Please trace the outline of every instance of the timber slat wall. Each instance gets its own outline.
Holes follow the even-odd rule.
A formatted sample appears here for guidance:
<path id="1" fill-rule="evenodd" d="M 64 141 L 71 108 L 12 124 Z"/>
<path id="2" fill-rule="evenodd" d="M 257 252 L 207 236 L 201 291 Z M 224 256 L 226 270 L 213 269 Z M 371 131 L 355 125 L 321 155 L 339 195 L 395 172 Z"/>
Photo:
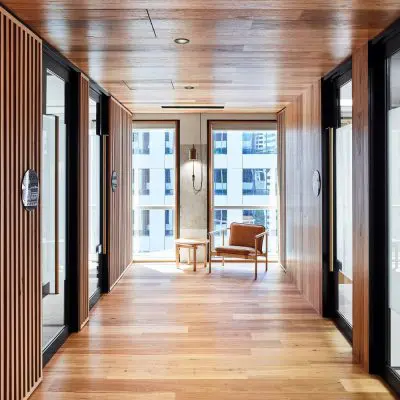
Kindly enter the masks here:
<path id="1" fill-rule="evenodd" d="M 321 170 L 321 109 L 320 84 L 318 81 L 288 106 L 284 110 L 285 122 L 285 190 L 286 206 L 285 213 L 286 221 L 285 230 L 286 234 L 285 241 L 286 267 L 297 286 L 304 296 L 318 312 L 322 313 L 322 205 L 321 196 L 315 198 L 312 188 L 312 176 L 315 169 Z M 279 125 L 282 129 L 283 120 Z"/>
<path id="2" fill-rule="evenodd" d="M 79 238 L 79 265 L 78 272 L 79 276 L 78 280 L 79 290 L 79 327 L 82 328 L 88 320 L 89 316 L 89 277 L 88 272 L 89 254 L 89 241 L 88 237 L 89 221 L 89 199 L 88 190 L 89 184 L 88 180 L 89 136 L 89 80 L 82 74 L 80 74 L 79 81 L 79 167 L 79 199 L 78 216 L 79 230 L 78 234 Z"/>
<path id="3" fill-rule="evenodd" d="M 110 291 L 130 263 L 132 258 L 132 215 L 131 196 L 132 144 L 132 115 L 115 100 L 111 97 L 109 100 L 109 127 L 107 171 L 108 216 L 109 222 L 109 227 L 107 241 L 108 269 L 108 287 Z M 118 187 L 114 193 L 111 189 L 111 177 L 112 171 L 116 171 L 118 175 Z"/>
<path id="4" fill-rule="evenodd" d="M 42 375 L 41 332 L 41 275 L 40 252 L 40 221 L 39 208 L 30 213 L 23 208 L 21 200 L 21 182 L 26 169 L 34 169 L 40 174 L 40 154 L 42 87 L 42 41 L 0 7 L 0 174 L 0 344 L 0 400 L 23 399 L 40 383 Z"/>
<path id="5" fill-rule="evenodd" d="M 369 100 L 368 44 L 353 52 L 352 61 L 352 78 L 353 102 L 352 121 L 353 125 L 352 152 L 353 182 L 352 190 L 353 200 L 353 329 L 353 350 L 354 362 L 362 364 L 367 371 L 369 367 Z"/>

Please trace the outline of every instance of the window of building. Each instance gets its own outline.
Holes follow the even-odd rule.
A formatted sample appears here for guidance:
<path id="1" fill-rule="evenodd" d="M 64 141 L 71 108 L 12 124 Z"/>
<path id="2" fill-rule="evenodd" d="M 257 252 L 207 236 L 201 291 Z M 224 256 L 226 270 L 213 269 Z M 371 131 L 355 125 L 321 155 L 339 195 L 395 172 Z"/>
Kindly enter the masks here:
<path id="1" fill-rule="evenodd" d="M 215 132 L 214 137 L 214 142 L 213 147 L 214 145 L 214 154 L 227 154 L 227 133 L 225 132 Z"/>
<path id="2" fill-rule="evenodd" d="M 149 236 L 150 231 L 149 226 L 150 228 L 150 210 L 139 210 L 141 211 L 135 213 L 134 209 L 132 212 L 132 220 L 134 233 L 135 235 L 144 236 Z M 138 220 L 135 219 L 137 216 Z"/>
<path id="3" fill-rule="evenodd" d="M 274 132 L 244 132 L 242 138 L 242 150 L 243 154 L 277 154 L 277 134 Z"/>
<path id="4" fill-rule="evenodd" d="M 139 235 L 142 236 L 149 236 L 150 232 L 150 210 L 141 210 L 140 216 L 139 227 Z"/>
<path id="5" fill-rule="evenodd" d="M 211 121 L 211 137 L 209 142 L 215 147 L 211 149 L 212 158 L 211 165 L 213 187 L 210 191 L 210 230 L 219 230 L 228 226 L 233 222 L 265 225 L 269 232 L 268 248 L 271 258 L 277 257 L 278 251 L 278 236 L 277 165 L 277 128 L 275 122 L 263 121 L 258 122 L 248 121 Z M 217 234 L 213 246 L 221 244 L 222 236 Z M 229 146 L 221 145 L 222 141 L 230 144 Z"/>
<path id="6" fill-rule="evenodd" d="M 165 236 L 170 237 L 172 237 L 174 233 L 174 225 L 173 210 L 165 210 Z"/>
<path id="7" fill-rule="evenodd" d="M 252 224 L 261 225 L 265 226 L 268 230 L 269 228 L 269 211 L 267 210 L 243 210 L 243 222 Z"/>
<path id="8" fill-rule="evenodd" d="M 133 232 L 133 257 L 134 261 L 147 260 L 174 260 L 175 256 L 174 245 L 174 240 L 177 234 L 176 230 L 177 224 L 175 210 L 178 206 L 175 190 L 175 182 L 176 176 L 179 172 L 175 158 L 176 125 L 174 121 L 134 122 L 133 127 L 134 146 L 132 164 L 133 169 L 132 190 L 133 197 L 132 201 L 134 213 Z M 146 151 L 136 151 L 137 148 L 146 148 Z"/>
<path id="9" fill-rule="evenodd" d="M 165 195 L 166 195 L 170 196 L 174 194 L 174 186 L 172 169 L 165 169 Z"/>
<path id="10" fill-rule="evenodd" d="M 148 132 L 134 132 L 133 137 L 133 154 L 150 154 L 150 133 Z"/>
<path id="11" fill-rule="evenodd" d="M 169 155 L 174 153 L 174 135 L 172 131 L 166 131 L 165 134 L 165 154 L 169 154 Z"/>
<path id="12" fill-rule="evenodd" d="M 218 209 L 214 211 L 214 226 L 215 230 L 221 231 L 222 230 L 226 228 L 227 228 L 227 211 L 228 210 Z M 220 236 L 220 234 L 217 234 L 217 236 Z"/>
<path id="13" fill-rule="evenodd" d="M 227 195 L 227 169 L 215 169 L 214 172 L 214 194 L 217 195 Z"/>
<path id="14" fill-rule="evenodd" d="M 146 168 L 147 169 L 139 169 L 139 195 L 150 195 L 150 169 Z"/>
<path id="15" fill-rule="evenodd" d="M 270 181 L 269 174 L 270 170 L 263 168 L 259 168 L 257 169 L 243 169 L 242 176 L 242 189 L 243 195 L 270 195 Z"/>

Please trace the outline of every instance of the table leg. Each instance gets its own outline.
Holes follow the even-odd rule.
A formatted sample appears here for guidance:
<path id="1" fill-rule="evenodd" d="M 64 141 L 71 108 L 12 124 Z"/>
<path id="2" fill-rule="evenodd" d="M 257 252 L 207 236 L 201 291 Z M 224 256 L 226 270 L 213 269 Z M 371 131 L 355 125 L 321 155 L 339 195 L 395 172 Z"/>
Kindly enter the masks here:
<path id="1" fill-rule="evenodd" d="M 188 246 L 188 255 L 187 264 L 190 265 L 190 249 Z"/>
<path id="2" fill-rule="evenodd" d="M 193 270 L 196 271 L 196 266 L 197 268 L 196 262 L 196 258 L 197 246 L 194 246 L 193 249 L 193 261 L 194 265 Z"/>
<path id="3" fill-rule="evenodd" d="M 204 244 L 204 268 L 208 267 L 207 266 L 207 244 Z"/>
<path id="4" fill-rule="evenodd" d="M 180 256 L 180 252 L 179 245 L 176 245 L 176 267 L 179 268 Z"/>

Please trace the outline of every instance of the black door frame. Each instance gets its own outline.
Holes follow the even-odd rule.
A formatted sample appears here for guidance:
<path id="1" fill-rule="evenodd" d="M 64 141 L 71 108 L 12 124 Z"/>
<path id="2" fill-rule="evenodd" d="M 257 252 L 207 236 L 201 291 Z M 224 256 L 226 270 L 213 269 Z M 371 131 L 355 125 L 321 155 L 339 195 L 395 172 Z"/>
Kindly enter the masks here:
<path id="1" fill-rule="evenodd" d="M 100 298 L 102 293 L 104 293 L 104 281 L 106 264 L 106 257 L 104 257 L 104 246 L 106 238 L 104 236 L 104 224 L 106 224 L 103 211 L 106 203 L 104 188 L 105 184 L 104 167 L 106 161 L 104 156 L 106 143 L 103 136 L 105 136 L 104 123 L 104 116 L 103 118 L 104 108 L 103 93 L 97 89 L 94 85 L 90 84 L 89 93 L 89 97 L 97 103 L 96 116 L 97 121 L 96 128 L 96 135 L 100 136 L 100 194 L 100 240 L 102 248 L 99 254 L 99 285 L 96 291 L 89 299 L 89 309 L 91 310 Z"/>
<path id="2" fill-rule="evenodd" d="M 66 84 L 67 160 L 67 197 L 66 201 L 67 207 L 66 219 L 67 231 L 67 247 L 66 264 L 68 265 L 66 278 L 65 321 L 65 327 L 60 333 L 43 351 L 43 367 L 47 363 L 67 339 L 70 333 L 79 331 L 80 327 L 79 319 L 78 284 L 79 277 L 78 264 L 78 251 L 79 247 L 78 238 L 78 215 L 79 155 L 76 151 L 79 143 L 78 133 L 79 129 L 79 84 L 80 70 L 68 60 L 59 53 L 50 45 L 43 42 L 43 65 L 42 70 L 43 82 L 43 94 L 42 98 L 43 110 L 45 110 L 46 76 L 46 69 L 48 68 L 65 80 Z M 100 96 L 100 134 L 108 137 L 108 94 L 94 81 L 90 79 L 90 88 Z M 107 258 L 103 251 L 100 258 L 101 262 L 101 292 L 108 292 L 105 282 L 108 278 Z M 102 210 L 106 201 L 103 190 L 102 203 Z M 102 213 L 102 224 L 109 224 Z M 104 186 L 104 169 L 102 165 L 102 183 Z M 103 150 L 106 143 L 102 140 L 101 150 L 103 155 Z M 103 244 L 106 238 L 101 237 Z M 103 164 L 106 162 L 102 157 Z M 102 229 L 102 236 L 105 230 Z"/>
<path id="3" fill-rule="evenodd" d="M 59 63 L 48 48 L 44 45 L 43 54 L 43 81 L 42 112 L 45 113 L 46 107 L 46 71 L 49 69 L 65 81 L 65 116 L 67 145 L 66 194 L 67 192 L 66 205 L 66 275 L 64 293 L 64 327 L 54 339 L 47 345 L 43 351 L 43 365 L 45 365 L 63 344 L 74 327 L 74 321 L 77 317 L 77 312 L 76 303 L 72 300 L 77 297 L 76 284 L 76 266 L 73 255 L 77 252 L 76 244 L 72 239 L 75 235 L 76 225 L 74 217 L 76 210 L 74 199 L 75 184 L 73 178 L 73 157 L 71 156 L 74 152 L 72 148 L 71 132 L 73 132 L 73 100 L 74 90 L 73 75 L 71 69 L 66 66 Z"/>
<path id="4" fill-rule="evenodd" d="M 389 288 L 389 267 L 388 204 L 388 170 L 387 113 L 390 105 L 389 98 L 389 81 L 387 60 L 391 55 L 400 50 L 400 20 L 392 25 L 380 35 L 369 43 L 369 124 L 370 156 L 370 233 L 370 334 L 370 372 L 381 375 L 396 393 L 400 396 L 400 377 L 389 367 L 390 337 Z"/>
<path id="5" fill-rule="evenodd" d="M 331 318 L 339 329 L 350 343 L 352 343 L 352 328 L 344 318 L 338 312 L 338 288 L 336 260 L 334 261 L 335 267 L 335 272 L 330 272 L 330 213 L 331 201 L 335 201 L 335 187 L 333 184 L 334 192 L 331 200 L 330 195 L 330 157 L 329 128 L 337 129 L 340 116 L 339 97 L 339 87 L 352 79 L 352 61 L 351 58 L 344 62 L 323 78 L 321 83 L 322 113 L 322 138 L 321 143 L 322 147 L 321 151 L 322 159 L 322 251 L 323 257 L 322 261 L 323 269 L 323 316 L 327 318 Z M 333 243 L 334 253 L 336 255 L 336 243 Z M 336 216 L 334 216 L 334 223 L 336 226 Z"/>

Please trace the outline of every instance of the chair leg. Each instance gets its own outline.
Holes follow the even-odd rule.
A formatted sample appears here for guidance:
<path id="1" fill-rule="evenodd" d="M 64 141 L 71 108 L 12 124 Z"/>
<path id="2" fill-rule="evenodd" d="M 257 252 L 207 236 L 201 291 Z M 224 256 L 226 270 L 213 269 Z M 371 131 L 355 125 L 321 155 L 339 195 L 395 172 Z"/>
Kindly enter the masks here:
<path id="1" fill-rule="evenodd" d="M 179 254 L 180 254 L 179 247 L 180 246 L 176 245 L 176 268 L 179 268 L 179 264 L 180 260 L 179 257 L 180 259 Z"/>
<path id="2" fill-rule="evenodd" d="M 224 266 L 224 257 L 222 257 L 222 266 Z"/>
<path id="3" fill-rule="evenodd" d="M 258 260 L 257 255 L 255 258 L 255 280 L 257 280 L 257 274 Z"/>
<path id="4" fill-rule="evenodd" d="M 268 269 L 268 254 L 266 251 L 265 258 L 265 270 L 267 273 Z"/>
<path id="5" fill-rule="evenodd" d="M 211 273 L 212 263 L 212 258 L 211 249 L 211 245 L 209 245 L 209 271 L 207 272 Z"/>

